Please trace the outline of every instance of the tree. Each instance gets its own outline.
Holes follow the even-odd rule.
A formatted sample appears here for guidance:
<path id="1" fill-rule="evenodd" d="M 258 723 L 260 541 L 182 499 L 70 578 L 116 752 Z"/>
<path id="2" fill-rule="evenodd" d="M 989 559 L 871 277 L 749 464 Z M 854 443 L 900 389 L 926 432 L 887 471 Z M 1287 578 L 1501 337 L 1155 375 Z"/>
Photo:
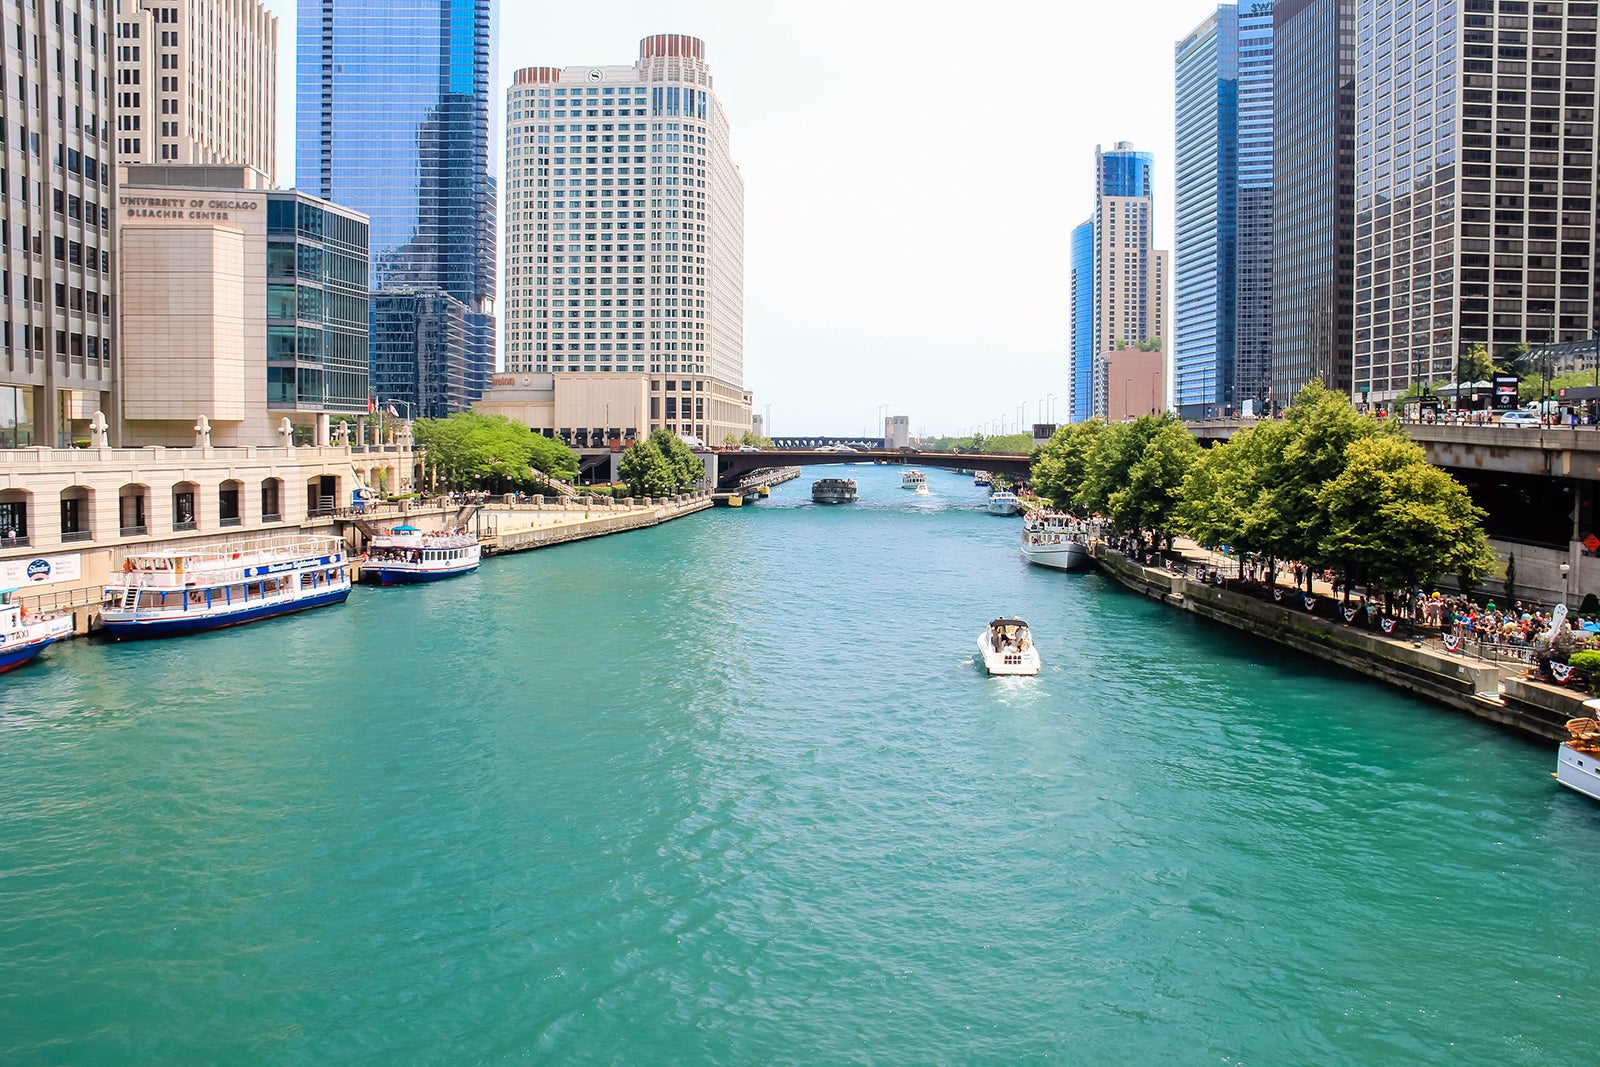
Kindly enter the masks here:
<path id="1" fill-rule="evenodd" d="M 1097 436 L 1105 430 L 1106 424 L 1097 418 L 1059 427 L 1031 464 L 1030 477 L 1035 491 L 1059 507 L 1070 507 L 1082 482 L 1089 456 Z"/>
<path id="2" fill-rule="evenodd" d="M 1347 574 L 1358 574 L 1392 591 L 1433 584 L 1446 574 L 1457 575 L 1464 587 L 1474 583 L 1492 568 L 1495 559 L 1482 528 L 1484 512 L 1473 504 L 1464 487 L 1444 471 L 1428 463 L 1421 446 L 1393 435 L 1378 435 L 1350 442 L 1344 469 L 1317 492 L 1317 506 L 1322 514 L 1323 535 L 1316 554 Z"/>
<path id="3" fill-rule="evenodd" d="M 1468 347 L 1461 355 L 1457 367 L 1457 378 L 1459 382 L 1466 383 L 1488 380 L 1494 375 L 1495 369 L 1485 344 L 1478 343 Z"/>
<path id="4" fill-rule="evenodd" d="M 1267 477 L 1292 432 L 1287 422 L 1271 421 L 1244 428 L 1225 443 L 1204 451 L 1186 476 L 1174 518 L 1175 526 L 1209 548 L 1227 545 L 1241 558 L 1257 554 L 1273 556 L 1272 531 L 1279 527 L 1274 500 L 1268 492 Z"/>
<path id="5" fill-rule="evenodd" d="M 649 438 L 635 441 L 625 450 L 619 464 L 619 472 L 622 479 L 628 485 L 630 494 L 637 496 L 663 496 L 676 492 L 677 488 L 675 472 L 657 445 L 653 435 Z"/>
<path id="6" fill-rule="evenodd" d="M 536 435 L 526 426 L 503 417 L 463 412 L 441 419 L 418 419 L 413 425 L 413 435 L 430 468 L 449 485 L 502 488 L 507 484 L 534 485 L 531 469 L 537 456 L 539 469 L 557 477 L 575 477 L 578 466 L 576 454 L 564 444 Z"/>
<path id="7" fill-rule="evenodd" d="M 1170 535 L 1174 513 L 1180 501 L 1185 476 L 1198 459 L 1201 448 L 1189 430 L 1175 419 L 1144 416 L 1156 424 L 1145 446 L 1130 468 L 1126 485 L 1110 494 L 1110 516 L 1121 529 L 1143 528 Z"/>
<path id="8" fill-rule="evenodd" d="M 705 466 L 680 436 L 667 430 L 658 428 L 651 433 L 648 439 L 664 459 L 670 472 L 673 488 L 669 491 L 676 492 L 697 485 L 705 478 Z"/>
<path id="9" fill-rule="evenodd" d="M 1162 420 L 1150 415 L 1143 415 L 1130 422 L 1122 422 L 1110 425 L 1097 435 L 1085 465 L 1084 474 L 1074 502 L 1091 512 L 1111 513 L 1111 495 L 1128 484 L 1132 468 L 1142 454 L 1147 443 L 1154 435 Z"/>

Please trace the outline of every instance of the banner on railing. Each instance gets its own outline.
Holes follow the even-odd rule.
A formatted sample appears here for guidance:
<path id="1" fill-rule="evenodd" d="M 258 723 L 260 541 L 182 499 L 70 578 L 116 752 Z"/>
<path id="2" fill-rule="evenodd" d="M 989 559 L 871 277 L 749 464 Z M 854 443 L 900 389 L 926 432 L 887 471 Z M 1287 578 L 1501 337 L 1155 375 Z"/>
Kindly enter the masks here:
<path id="1" fill-rule="evenodd" d="M 1352 623 L 1360 612 L 1360 607 L 1355 607 L 1343 608 L 1342 613 L 1345 623 Z"/>
<path id="2" fill-rule="evenodd" d="M 1380 624 L 1382 631 L 1386 634 L 1392 634 L 1395 624 L 1395 620 L 1389 617 L 1385 617 L 1380 620 Z"/>
<path id="3" fill-rule="evenodd" d="M 1549 665 L 1551 677 L 1559 684 L 1566 684 L 1570 679 L 1574 670 L 1570 664 L 1562 664 L 1551 661 Z"/>
<path id="4" fill-rule="evenodd" d="M 1274 588 L 1272 592 L 1273 598 L 1275 602 L 1281 602 L 1283 593 L 1281 589 Z"/>
<path id="5" fill-rule="evenodd" d="M 1304 596 L 1304 608 L 1309 612 L 1314 612 L 1316 603 L 1316 598 L 1312 596 Z"/>
<path id="6" fill-rule="evenodd" d="M 45 556 L 17 559 L 0 562 L 0 588 L 35 588 L 61 582 L 77 581 L 81 579 L 81 557 L 72 556 Z"/>
<path id="7" fill-rule="evenodd" d="M 1462 640 L 1460 634 L 1443 634 L 1442 641 L 1444 646 L 1447 651 L 1453 653 L 1459 648 Z"/>

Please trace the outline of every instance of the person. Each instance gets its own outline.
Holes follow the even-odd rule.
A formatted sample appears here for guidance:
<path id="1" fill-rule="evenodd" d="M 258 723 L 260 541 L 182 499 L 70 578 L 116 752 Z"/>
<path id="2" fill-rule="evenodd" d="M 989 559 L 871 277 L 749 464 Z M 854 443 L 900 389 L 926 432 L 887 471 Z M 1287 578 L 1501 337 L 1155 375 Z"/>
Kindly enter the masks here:
<path id="1" fill-rule="evenodd" d="M 12 526 L 7 529 L 5 534 L 8 545 L 14 545 L 18 537 L 16 527 Z"/>

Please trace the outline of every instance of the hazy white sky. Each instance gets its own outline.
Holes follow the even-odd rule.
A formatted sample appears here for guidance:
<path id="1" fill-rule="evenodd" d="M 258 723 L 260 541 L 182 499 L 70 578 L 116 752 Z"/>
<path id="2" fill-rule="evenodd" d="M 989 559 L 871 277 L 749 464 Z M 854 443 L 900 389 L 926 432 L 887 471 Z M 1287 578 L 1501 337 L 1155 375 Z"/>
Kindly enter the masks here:
<path id="1" fill-rule="evenodd" d="M 1040 418 L 1040 402 L 1053 392 L 1055 418 L 1064 421 L 1069 329 L 1069 233 L 1092 209 L 1093 148 L 1125 139 L 1157 156 L 1157 242 L 1170 248 L 1173 44 L 1216 8 L 1215 0 L 1136 0 L 1094 4 L 1064 0 L 817 0 L 778 4 L 749 0 L 619 0 L 573 3 L 499 2 L 496 138 L 507 85 L 518 67 L 632 63 L 642 36 L 679 32 L 704 39 L 717 93 L 732 123 L 732 153 L 746 184 L 745 380 L 775 434 L 881 432 L 880 407 L 909 416 L 914 434 L 1013 428 L 1025 404 L 1028 423 Z M 292 180 L 295 0 L 264 0 L 280 18 L 280 181 Z"/>

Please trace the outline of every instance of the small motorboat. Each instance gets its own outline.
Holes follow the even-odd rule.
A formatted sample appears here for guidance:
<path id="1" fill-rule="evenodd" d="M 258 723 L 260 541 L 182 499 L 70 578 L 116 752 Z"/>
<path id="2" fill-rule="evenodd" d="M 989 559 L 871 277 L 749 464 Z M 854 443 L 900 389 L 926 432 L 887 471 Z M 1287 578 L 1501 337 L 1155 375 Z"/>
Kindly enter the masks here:
<path id="1" fill-rule="evenodd" d="M 1014 618 L 999 618 L 991 621 L 987 628 L 978 636 L 977 642 L 987 673 L 992 676 L 1003 675 L 1037 675 L 1041 667 L 1041 660 L 1026 621 Z"/>

